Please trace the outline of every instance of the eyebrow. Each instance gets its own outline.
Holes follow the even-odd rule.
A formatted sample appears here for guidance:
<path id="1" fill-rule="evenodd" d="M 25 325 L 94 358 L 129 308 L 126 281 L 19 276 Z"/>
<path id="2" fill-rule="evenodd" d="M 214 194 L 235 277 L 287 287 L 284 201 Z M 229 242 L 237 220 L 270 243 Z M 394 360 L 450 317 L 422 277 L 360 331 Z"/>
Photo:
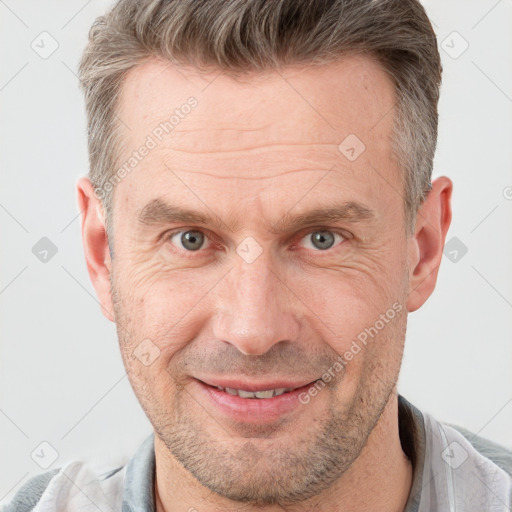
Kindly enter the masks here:
<path id="1" fill-rule="evenodd" d="M 342 221 L 354 223 L 366 221 L 372 221 L 376 219 L 375 211 L 361 203 L 353 201 L 346 201 L 327 207 L 316 208 L 305 213 L 295 214 L 287 212 L 271 227 L 270 231 L 275 234 L 280 234 L 300 229 L 315 224 L 322 224 L 328 222 L 338 222 Z M 139 223 L 147 225 L 180 223 L 195 224 L 213 227 L 217 229 L 227 228 L 236 232 L 241 226 L 241 221 L 232 219 L 224 223 L 220 217 L 212 213 L 205 213 L 184 208 L 177 205 L 170 204 L 157 197 L 145 205 L 140 211 L 138 218 Z"/>

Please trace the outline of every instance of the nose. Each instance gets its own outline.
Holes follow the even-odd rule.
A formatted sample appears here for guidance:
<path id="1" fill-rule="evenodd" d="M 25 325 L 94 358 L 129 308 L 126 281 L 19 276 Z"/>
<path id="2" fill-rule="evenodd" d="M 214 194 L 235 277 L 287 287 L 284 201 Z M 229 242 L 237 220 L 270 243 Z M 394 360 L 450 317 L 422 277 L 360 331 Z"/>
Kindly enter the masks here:
<path id="1" fill-rule="evenodd" d="M 282 341 L 292 341 L 298 338 L 299 326 L 296 313 L 297 300 L 273 266 L 265 250 L 254 262 L 248 263 L 240 259 L 236 259 L 234 266 L 219 285 L 213 324 L 213 334 L 217 339 L 231 344 L 246 355 L 262 355 L 274 345 Z"/>

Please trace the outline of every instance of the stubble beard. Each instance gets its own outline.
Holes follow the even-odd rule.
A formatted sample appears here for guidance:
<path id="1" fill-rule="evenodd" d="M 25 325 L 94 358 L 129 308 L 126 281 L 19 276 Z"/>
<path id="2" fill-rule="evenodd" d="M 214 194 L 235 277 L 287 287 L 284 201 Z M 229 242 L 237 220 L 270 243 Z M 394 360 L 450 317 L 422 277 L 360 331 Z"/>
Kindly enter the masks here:
<path id="1" fill-rule="evenodd" d="M 337 411 L 330 407 L 325 418 L 315 418 L 309 430 L 296 439 L 290 439 L 289 435 L 280 435 L 276 432 L 272 439 L 257 437 L 248 440 L 236 438 L 230 447 L 214 438 L 208 431 L 207 427 L 185 411 L 181 397 L 177 398 L 173 422 L 154 421 L 155 431 L 174 458 L 204 486 L 219 495 L 230 500 L 254 506 L 276 505 L 287 506 L 296 504 L 316 496 L 329 487 L 345 473 L 360 454 L 369 436 L 385 408 L 395 387 L 393 383 L 378 390 L 373 387 L 370 396 L 366 393 L 358 393 L 349 409 L 344 411 Z M 311 404 L 300 406 L 307 408 Z"/>

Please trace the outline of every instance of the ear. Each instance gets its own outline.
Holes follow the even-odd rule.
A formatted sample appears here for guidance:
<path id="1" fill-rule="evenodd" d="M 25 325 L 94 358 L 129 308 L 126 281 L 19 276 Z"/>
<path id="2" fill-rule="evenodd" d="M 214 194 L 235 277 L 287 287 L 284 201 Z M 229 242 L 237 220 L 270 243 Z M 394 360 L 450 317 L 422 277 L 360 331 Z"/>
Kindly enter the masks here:
<path id="1" fill-rule="evenodd" d="M 451 197 L 453 184 L 449 178 L 444 176 L 435 180 L 432 184 L 432 189 L 418 211 L 416 220 L 415 235 L 408 240 L 409 248 L 408 254 L 409 260 L 409 293 L 407 303 L 407 311 L 412 312 L 420 308 L 426 301 L 432 293 L 435 287 L 438 273 L 441 262 L 446 235 L 450 225 L 452 216 L 451 205 Z"/>
<path id="2" fill-rule="evenodd" d="M 114 322 L 112 299 L 110 289 L 110 276 L 112 264 L 109 250 L 104 218 L 103 206 L 94 191 L 94 187 L 88 178 L 82 176 L 77 183 L 78 203 L 82 215 L 81 220 L 82 238 L 87 267 L 89 275 L 101 305 L 102 312 L 107 319 Z"/>

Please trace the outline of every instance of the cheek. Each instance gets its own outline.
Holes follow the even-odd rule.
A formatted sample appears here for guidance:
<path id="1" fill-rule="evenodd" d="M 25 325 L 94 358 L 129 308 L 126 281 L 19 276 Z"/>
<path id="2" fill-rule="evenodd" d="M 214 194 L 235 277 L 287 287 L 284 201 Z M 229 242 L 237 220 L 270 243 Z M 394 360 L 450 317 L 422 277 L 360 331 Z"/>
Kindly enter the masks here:
<path id="1" fill-rule="evenodd" d="M 212 290 L 219 279 L 217 273 L 200 269 L 182 269 L 172 271 L 158 263 L 134 265 L 129 266 L 116 277 L 116 296 L 123 297 L 117 308 L 128 333 L 120 332 L 126 351 L 130 353 L 148 352 L 157 354 L 158 358 L 148 371 L 166 371 L 173 357 L 199 335 L 203 327 L 209 302 L 209 290 Z"/>
<path id="2" fill-rule="evenodd" d="M 321 271 L 303 278 L 299 285 L 301 289 L 300 296 L 306 298 L 305 303 L 313 313 L 311 320 L 317 327 L 317 331 L 338 355 L 346 355 L 345 359 L 350 360 L 351 372 L 357 372 L 367 355 L 378 354 L 381 358 L 383 353 L 390 350 L 390 345 L 400 343 L 397 333 L 401 331 L 402 317 L 405 311 L 404 281 L 398 268 L 387 263 L 389 259 L 385 257 L 373 258 L 368 256 L 363 260 L 348 264 L 336 271 Z"/>
<path id="3" fill-rule="evenodd" d="M 164 305 L 163 301 L 151 296 L 142 297 L 131 294 L 125 294 L 122 304 L 117 305 L 120 318 L 118 329 L 118 336 L 124 364 L 131 383 L 144 408 L 148 410 L 159 404 L 163 407 L 171 403 L 179 383 L 169 370 L 172 366 L 172 361 L 189 342 L 194 335 L 187 325 L 180 322 L 181 315 L 172 304 Z"/>
<path id="4" fill-rule="evenodd" d="M 349 333 L 353 334 L 371 324 L 395 302 L 402 300 L 402 287 L 398 281 L 376 265 L 371 267 L 358 264 L 351 268 L 347 266 L 339 271 L 322 271 L 313 276 L 302 279 L 300 285 L 301 289 L 300 296 L 305 298 L 304 302 L 318 317 L 318 321 L 323 322 L 330 328 L 331 333 L 337 337 L 343 338 Z"/>

